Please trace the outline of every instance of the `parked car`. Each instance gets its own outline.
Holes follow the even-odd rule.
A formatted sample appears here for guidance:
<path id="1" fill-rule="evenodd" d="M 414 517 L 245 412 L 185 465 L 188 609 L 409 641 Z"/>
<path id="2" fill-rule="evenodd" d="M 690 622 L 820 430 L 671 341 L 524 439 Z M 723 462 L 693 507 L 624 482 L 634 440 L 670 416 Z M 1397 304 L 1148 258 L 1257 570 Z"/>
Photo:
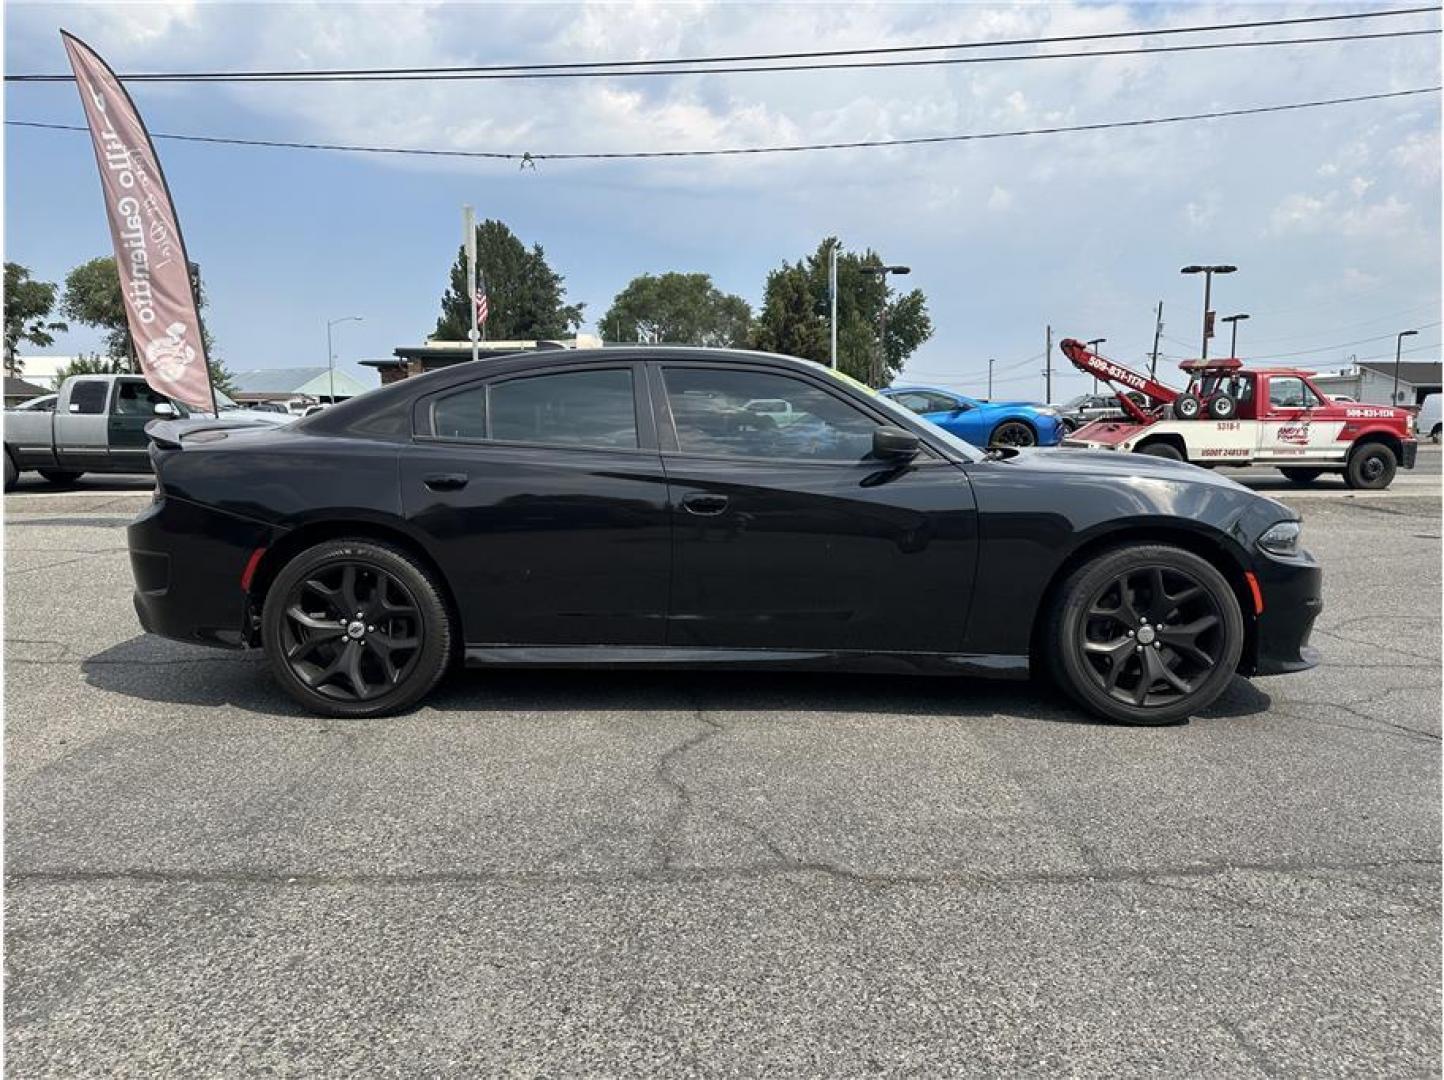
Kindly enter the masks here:
<path id="1" fill-rule="evenodd" d="M 984 451 L 810 361 L 731 351 L 653 347 L 522 355 L 450 367 L 382 387 L 283 428 L 222 431 L 192 420 L 151 424 L 157 497 L 127 530 L 138 614 L 145 630 L 193 643 L 264 650 L 276 681 L 310 711 L 348 718 L 406 710 L 426 696 L 450 665 L 792 668 L 1025 677 L 1046 672 L 1087 709 L 1120 722 L 1171 723 L 1208 706 L 1235 675 L 1301 671 L 1317 662 L 1307 640 L 1320 607 L 1321 569 L 1301 546 L 1296 512 L 1209 471 L 1162 459 L 1005 447 Z M 757 400 L 785 401 L 797 420 L 782 426 L 746 407 Z"/>
<path id="2" fill-rule="evenodd" d="M 143 473 L 151 470 L 145 426 L 158 417 L 188 417 L 188 409 L 151 389 L 142 377 L 134 375 L 85 375 L 66 378 L 50 408 L 7 410 L 4 427 L 4 491 L 11 491 L 22 471 L 34 470 L 51 483 L 71 483 L 86 473 Z M 285 424 L 292 418 L 252 416 L 218 393 L 221 418 L 229 425 Z"/>
<path id="3" fill-rule="evenodd" d="M 933 387 L 904 386 L 886 388 L 879 392 L 947 431 L 977 446 L 1002 445 L 1019 447 L 1057 445 L 1064 432 L 1058 411 L 1050 407 L 1023 402 L 989 402 Z"/>
<path id="4" fill-rule="evenodd" d="M 1127 419 L 1127 415 L 1115 394 L 1089 393 L 1077 396 L 1059 407 L 1059 416 L 1065 435 L 1093 421 L 1100 420 Z M 1146 396 L 1130 391 L 1128 395 L 1140 408 L 1149 408 Z"/>
<path id="5" fill-rule="evenodd" d="M 1415 425 L 1416 437 L 1421 438 L 1427 437 L 1435 443 L 1439 443 L 1444 429 L 1441 425 L 1444 420 L 1441 416 L 1441 394 L 1435 393 L 1426 396 L 1415 417 Z"/>

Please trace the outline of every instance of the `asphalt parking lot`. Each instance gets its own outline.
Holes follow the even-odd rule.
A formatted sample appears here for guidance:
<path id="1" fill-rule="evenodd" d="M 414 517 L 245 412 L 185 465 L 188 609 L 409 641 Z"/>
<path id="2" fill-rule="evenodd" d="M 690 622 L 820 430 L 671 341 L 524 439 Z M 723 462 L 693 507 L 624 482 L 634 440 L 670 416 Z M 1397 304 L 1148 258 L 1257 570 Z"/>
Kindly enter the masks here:
<path id="1" fill-rule="evenodd" d="M 419 713 L 390 721 L 330 723 L 296 713 L 256 659 L 144 638 L 132 615 L 123 527 L 147 487 L 5 498 L 6 1056 L 13 1076 L 287 1074 L 293 1075 L 1021 1073 L 1221 1075 L 1438 1075 L 1440 1056 L 1440 519 L 1438 450 L 1396 492 L 1351 497 L 1323 482 L 1295 496 L 1328 579 L 1314 672 L 1236 684 L 1208 714 L 1179 728 L 1125 729 L 1088 722 L 1045 689 L 965 680 L 718 674 L 459 674 Z"/>

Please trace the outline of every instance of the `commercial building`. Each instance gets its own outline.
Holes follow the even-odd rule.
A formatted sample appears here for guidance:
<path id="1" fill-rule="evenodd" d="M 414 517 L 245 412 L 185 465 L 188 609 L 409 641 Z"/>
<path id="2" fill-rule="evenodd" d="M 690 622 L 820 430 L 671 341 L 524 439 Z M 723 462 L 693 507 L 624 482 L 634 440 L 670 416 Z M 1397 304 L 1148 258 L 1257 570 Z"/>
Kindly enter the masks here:
<path id="1" fill-rule="evenodd" d="M 291 368 L 257 369 L 233 373 L 231 380 L 234 390 L 232 397 L 241 404 L 272 402 L 282 404 L 304 401 L 322 403 L 345 400 L 364 392 L 368 388 L 350 374 L 338 368 L 333 371 L 325 366 Z"/>
<path id="2" fill-rule="evenodd" d="M 1418 406 L 1429 394 L 1441 392 L 1444 363 L 1437 361 L 1403 361 L 1398 366 L 1397 378 L 1398 396 L 1393 398 L 1396 377 L 1395 364 L 1391 361 L 1361 362 L 1339 373 L 1320 373 L 1314 377 L 1315 384 L 1327 394 L 1348 396 L 1362 403 L 1383 405 L 1392 404 Z"/>

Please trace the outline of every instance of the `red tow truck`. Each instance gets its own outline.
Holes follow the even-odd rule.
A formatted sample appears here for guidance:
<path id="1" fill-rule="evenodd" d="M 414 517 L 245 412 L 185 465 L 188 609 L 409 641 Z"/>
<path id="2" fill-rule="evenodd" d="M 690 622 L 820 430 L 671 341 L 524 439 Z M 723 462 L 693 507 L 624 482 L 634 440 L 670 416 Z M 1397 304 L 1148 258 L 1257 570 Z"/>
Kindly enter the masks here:
<path id="1" fill-rule="evenodd" d="M 1129 420 L 1123 421 L 1097 420 L 1064 437 L 1063 446 L 1142 453 L 1208 466 L 1274 465 L 1291 481 L 1306 484 L 1326 472 L 1341 472 L 1349 488 L 1387 489 L 1399 467 L 1413 469 L 1418 449 L 1407 409 L 1334 401 L 1314 385 L 1311 372 L 1290 368 L 1246 368 L 1238 358 L 1191 360 L 1179 365 L 1191 378 L 1187 389 L 1181 392 L 1093 352 L 1079 340 L 1065 339 L 1059 347 L 1074 367 L 1110 385 Z M 1144 396 L 1144 406 L 1134 400 L 1134 393 Z"/>

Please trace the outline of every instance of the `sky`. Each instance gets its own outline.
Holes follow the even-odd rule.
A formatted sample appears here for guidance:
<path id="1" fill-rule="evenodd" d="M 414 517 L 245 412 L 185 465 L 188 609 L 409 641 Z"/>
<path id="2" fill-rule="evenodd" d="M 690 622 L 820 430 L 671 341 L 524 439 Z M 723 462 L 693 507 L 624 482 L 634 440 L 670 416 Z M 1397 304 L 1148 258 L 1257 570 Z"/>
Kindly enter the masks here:
<path id="1" fill-rule="evenodd" d="M 507 223 L 527 244 L 538 243 L 593 320 L 638 273 L 703 272 L 757 306 L 768 270 L 812 252 L 825 235 L 913 268 L 902 282 L 925 292 L 936 333 L 910 360 L 901 379 L 985 394 L 989 358 L 996 359 L 994 397 L 1042 399 L 1044 336 L 1108 339 L 1101 352 L 1125 363 L 1144 364 L 1163 302 L 1162 373 L 1199 350 L 1202 279 L 1178 274 L 1186 263 L 1234 263 L 1240 271 L 1215 281 L 1215 310 L 1252 316 L 1240 328 L 1239 354 L 1319 370 L 1393 355 L 1396 331 L 1419 327 L 1405 358 L 1440 356 L 1440 100 L 1436 94 L 1319 109 L 1140 128 L 925 146 L 723 158 L 617 162 L 490 162 L 157 142 L 192 258 L 202 265 L 218 352 L 232 370 L 325 364 L 327 320 L 361 314 L 335 330 L 342 365 L 421 342 L 433 328 L 459 239 L 462 203 Z M 1440 84 L 1439 36 L 1275 48 L 855 71 L 530 81 L 256 85 L 134 84 L 131 91 L 152 131 L 262 139 L 537 153 L 697 148 L 905 138 L 1116 121 L 1395 91 Z M 6 73 L 66 71 L 58 29 L 82 36 L 119 71 L 298 69 L 616 60 L 977 41 L 1368 11 L 1369 4 L 742 4 L 698 1 L 666 4 L 5 4 Z M 5 128 L 4 254 L 50 282 L 109 247 L 92 150 L 84 134 Z M 84 123 L 73 84 L 7 84 L 5 120 Z M 1438 14 L 1311 27 L 1231 32 L 1230 40 L 1438 27 Z M 1054 401 L 1089 387 L 1055 351 Z M 78 327 L 45 352 L 96 350 L 100 333 Z"/>

